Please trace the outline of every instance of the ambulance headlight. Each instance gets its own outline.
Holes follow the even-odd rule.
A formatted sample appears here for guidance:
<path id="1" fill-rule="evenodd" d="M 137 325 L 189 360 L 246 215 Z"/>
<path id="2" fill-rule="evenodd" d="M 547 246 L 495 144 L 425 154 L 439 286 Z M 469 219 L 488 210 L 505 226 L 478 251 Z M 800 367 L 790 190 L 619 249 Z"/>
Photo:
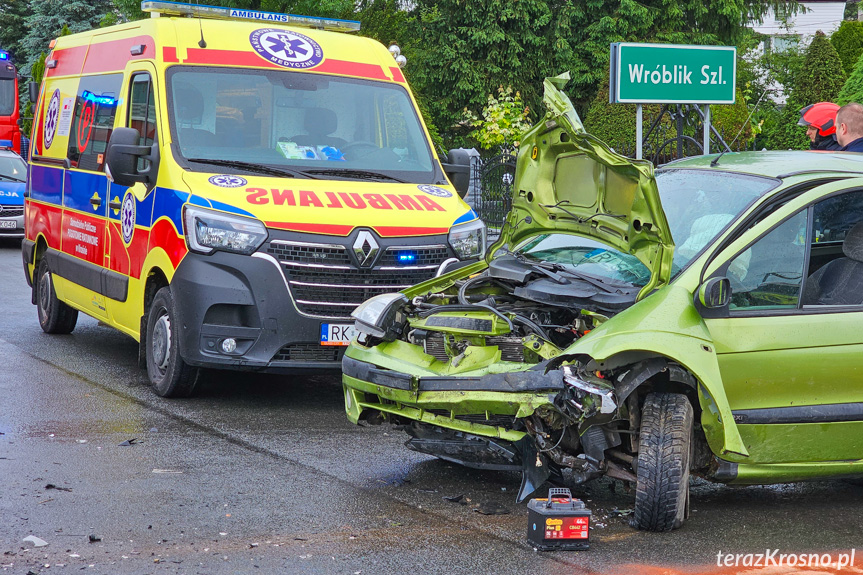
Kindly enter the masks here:
<path id="1" fill-rule="evenodd" d="M 449 243 L 459 258 L 463 260 L 475 258 L 483 258 L 485 254 L 487 229 L 485 223 L 479 219 L 474 221 L 454 226 L 450 230 L 448 238 Z"/>
<path id="2" fill-rule="evenodd" d="M 392 325 L 396 320 L 400 311 L 408 302 L 408 298 L 399 292 L 381 294 L 371 298 L 363 303 L 354 310 L 351 315 L 356 320 L 355 327 L 360 333 L 381 339 L 386 339 L 387 333 Z"/>
<path id="3" fill-rule="evenodd" d="M 208 254 L 218 250 L 244 254 L 250 254 L 257 250 L 267 237 L 267 231 L 262 222 L 248 217 L 237 216 L 198 207 L 187 205 L 184 210 L 184 216 L 185 236 L 189 249 L 195 252 Z"/>

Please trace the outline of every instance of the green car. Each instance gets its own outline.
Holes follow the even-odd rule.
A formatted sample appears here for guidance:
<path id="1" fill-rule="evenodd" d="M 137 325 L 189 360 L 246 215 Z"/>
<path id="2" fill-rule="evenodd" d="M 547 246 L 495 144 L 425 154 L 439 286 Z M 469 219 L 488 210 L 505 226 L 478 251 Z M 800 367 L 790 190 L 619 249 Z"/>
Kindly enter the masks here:
<path id="1" fill-rule="evenodd" d="M 523 139 L 519 151 L 512 209 L 500 236 L 483 261 L 445 274 L 399 293 L 381 295 L 364 303 L 354 313 L 358 334 L 342 361 L 347 418 L 400 425 L 409 435 L 408 448 L 474 468 L 522 470 L 521 501 L 548 479 L 579 484 L 604 475 L 636 485 L 634 527 L 659 531 L 679 528 L 688 514 L 690 473 L 729 484 L 766 484 L 863 475 L 863 155 L 807 152 L 750 152 L 689 158 L 654 170 L 649 162 L 624 158 L 587 133 L 562 90 L 564 78 L 552 78 L 545 85 L 546 116 Z"/>

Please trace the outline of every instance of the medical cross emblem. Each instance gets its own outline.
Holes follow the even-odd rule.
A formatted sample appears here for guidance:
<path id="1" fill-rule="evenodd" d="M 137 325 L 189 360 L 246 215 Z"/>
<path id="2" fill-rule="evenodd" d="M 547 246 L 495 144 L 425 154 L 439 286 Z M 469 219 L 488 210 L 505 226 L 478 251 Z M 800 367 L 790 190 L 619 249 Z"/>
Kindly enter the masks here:
<path id="1" fill-rule="evenodd" d="M 250 42 L 255 51 L 262 57 L 272 62 L 284 67 L 304 69 L 316 66 L 323 60 L 323 52 L 319 44 L 309 37 L 299 33 L 276 29 L 257 29 L 250 36 Z"/>
<path id="2" fill-rule="evenodd" d="M 128 245 L 131 241 L 135 227 L 135 198 L 131 192 L 127 192 L 122 203 L 120 218 L 121 222 L 121 229 L 124 243 Z"/>

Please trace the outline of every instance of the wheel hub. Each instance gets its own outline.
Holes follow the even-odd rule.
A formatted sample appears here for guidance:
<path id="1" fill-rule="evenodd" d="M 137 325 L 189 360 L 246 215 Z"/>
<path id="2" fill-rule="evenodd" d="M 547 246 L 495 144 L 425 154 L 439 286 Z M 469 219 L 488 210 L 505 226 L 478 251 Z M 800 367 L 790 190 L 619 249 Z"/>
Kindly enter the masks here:
<path id="1" fill-rule="evenodd" d="M 152 355 L 154 363 L 160 370 L 164 370 L 170 362 L 171 334 L 171 327 L 170 320 L 167 313 L 163 313 L 157 320 L 153 328 L 152 341 Z"/>

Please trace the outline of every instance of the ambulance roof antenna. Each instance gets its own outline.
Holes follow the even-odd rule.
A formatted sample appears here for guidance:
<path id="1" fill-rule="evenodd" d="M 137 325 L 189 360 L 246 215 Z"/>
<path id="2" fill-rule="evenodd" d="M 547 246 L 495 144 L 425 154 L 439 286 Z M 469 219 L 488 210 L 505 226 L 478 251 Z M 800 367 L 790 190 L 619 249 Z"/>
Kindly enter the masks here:
<path id="1" fill-rule="evenodd" d="M 207 44 L 204 38 L 202 27 L 202 19 L 199 15 L 199 28 L 201 37 L 198 43 L 199 47 L 203 49 L 207 47 Z M 196 6 L 200 3 L 196 0 Z"/>

